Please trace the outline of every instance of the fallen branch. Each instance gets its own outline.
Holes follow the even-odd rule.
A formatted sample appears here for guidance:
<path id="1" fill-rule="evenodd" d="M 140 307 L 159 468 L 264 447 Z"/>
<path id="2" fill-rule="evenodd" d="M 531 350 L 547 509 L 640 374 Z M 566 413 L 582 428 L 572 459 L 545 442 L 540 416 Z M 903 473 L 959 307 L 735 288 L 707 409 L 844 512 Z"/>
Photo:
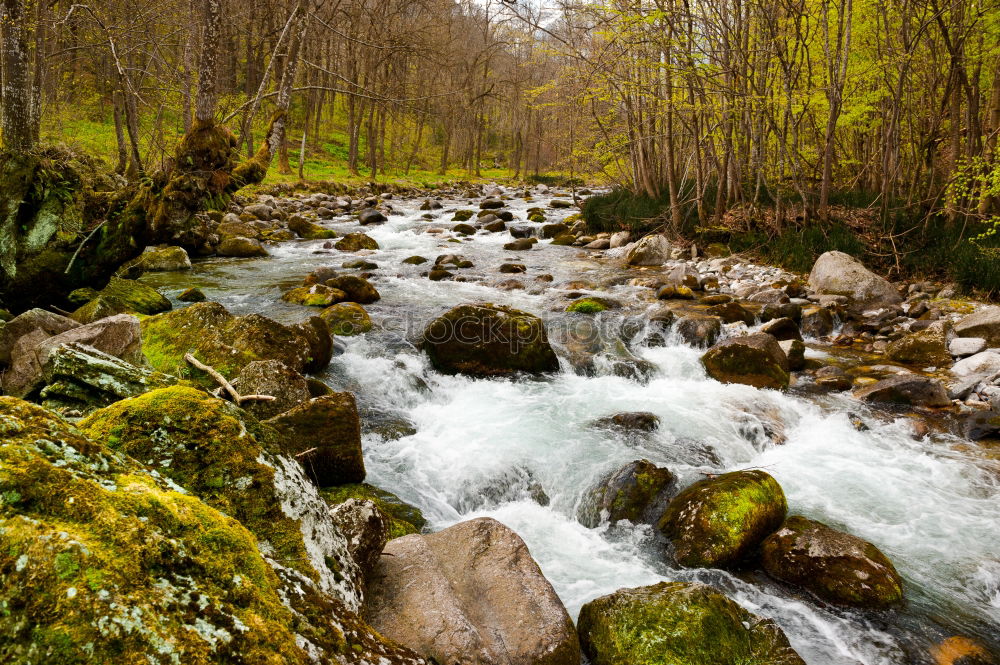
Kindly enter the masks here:
<path id="1" fill-rule="evenodd" d="M 301 452 L 294 455 L 295 458 L 299 458 L 305 456 L 318 450 L 318 448 L 314 447 L 311 448 Z"/>
<path id="2" fill-rule="evenodd" d="M 210 366 L 200 362 L 192 354 L 188 353 L 184 356 L 185 361 L 194 367 L 209 374 L 222 388 L 232 399 L 237 405 L 241 405 L 245 402 L 254 401 L 272 401 L 276 399 L 274 396 L 266 395 L 240 395 L 233 385 L 220 373 Z"/>

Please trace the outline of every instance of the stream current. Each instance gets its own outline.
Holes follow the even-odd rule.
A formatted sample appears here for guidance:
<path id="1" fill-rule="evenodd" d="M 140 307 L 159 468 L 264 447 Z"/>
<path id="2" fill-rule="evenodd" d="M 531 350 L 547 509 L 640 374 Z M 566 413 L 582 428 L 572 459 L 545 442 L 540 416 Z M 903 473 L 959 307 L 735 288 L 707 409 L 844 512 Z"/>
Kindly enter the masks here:
<path id="1" fill-rule="evenodd" d="M 426 233 L 427 228 L 450 228 L 453 209 L 478 209 L 478 200 L 445 200 L 434 221 L 422 220 L 421 199 L 391 199 L 396 211 L 385 224 L 360 228 L 353 217 L 322 222 L 341 233 L 364 231 L 381 246 L 363 257 L 378 264 L 370 277 L 383 299 L 367 308 L 377 328 L 365 335 L 339 339 L 346 348 L 318 377 L 336 389 L 354 392 L 360 407 L 368 481 L 421 508 L 433 531 L 473 517 L 491 516 L 518 532 L 574 618 L 584 603 L 618 589 L 669 580 L 699 581 L 714 585 L 751 611 L 777 620 L 800 655 L 811 665 L 931 663 L 930 645 L 956 633 L 980 638 L 997 649 L 1000 641 L 1000 463 L 951 435 L 933 433 L 915 441 L 908 421 L 869 410 L 846 393 L 818 396 L 792 390 L 787 394 L 716 382 L 707 377 L 699 362 L 702 351 L 670 339 L 665 346 L 645 346 L 641 334 L 625 341 L 651 371 L 647 381 L 622 376 L 598 360 L 589 376 L 573 370 L 564 348 L 555 343 L 562 367 L 558 373 L 539 380 L 476 379 L 438 374 L 414 345 L 427 322 L 455 305 L 472 302 L 504 303 L 542 317 L 550 331 L 579 319 L 564 313 L 567 281 L 582 280 L 626 307 L 597 315 L 602 331 L 621 331 L 621 318 L 647 309 L 649 289 L 627 285 L 635 272 L 581 249 L 540 242 L 528 252 L 504 251 L 510 233 L 482 233 L 455 244 L 450 233 Z M 906 582 L 907 606 L 888 613 L 864 613 L 830 607 L 801 592 L 773 583 L 761 574 L 673 568 L 650 527 L 625 523 L 589 529 L 575 518 L 583 496 L 607 473 L 642 457 L 673 471 L 683 486 L 712 473 L 762 467 L 780 482 L 788 499 L 789 513 L 806 515 L 874 542 L 894 563 Z M 184 287 L 196 285 L 235 314 L 258 312 L 286 322 L 302 320 L 305 308 L 280 301 L 282 291 L 298 284 L 314 268 L 340 265 L 358 256 L 323 248 L 323 241 L 296 241 L 269 248 L 269 259 L 203 259 L 190 272 L 149 274 L 142 279 L 174 299 Z M 660 417 L 659 430 L 635 438 L 592 426 L 595 419 L 622 411 L 648 411 Z M 430 281 L 424 275 L 436 256 L 450 252 L 471 260 L 475 267 L 453 271 L 471 281 Z M 547 205 L 549 196 L 531 203 L 515 198 L 507 205 L 524 227 L 527 207 Z M 509 262 L 526 264 L 525 275 L 499 274 L 499 265 Z M 514 277 L 528 288 L 508 291 L 495 286 Z M 573 210 L 545 210 L 550 224 Z M 414 254 L 431 260 L 422 266 L 401 263 Z M 785 439 L 779 446 L 769 434 L 777 422 Z M 541 273 L 554 276 L 551 284 L 534 280 Z"/>

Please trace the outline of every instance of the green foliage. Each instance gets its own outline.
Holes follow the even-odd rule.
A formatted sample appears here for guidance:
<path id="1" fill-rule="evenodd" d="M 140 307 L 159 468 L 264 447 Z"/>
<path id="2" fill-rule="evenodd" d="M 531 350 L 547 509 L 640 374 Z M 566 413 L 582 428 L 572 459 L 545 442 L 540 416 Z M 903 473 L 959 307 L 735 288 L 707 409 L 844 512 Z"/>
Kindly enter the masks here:
<path id="1" fill-rule="evenodd" d="M 864 257 L 867 248 L 865 242 L 844 224 L 834 222 L 825 227 L 818 224 L 812 224 L 803 228 L 788 228 L 776 236 L 769 236 L 765 232 L 757 231 L 733 235 L 730 242 L 731 249 L 735 252 L 752 252 L 760 255 L 767 261 L 797 272 L 808 272 L 817 258 L 826 251 L 841 251 L 857 257 Z"/>
<path id="2" fill-rule="evenodd" d="M 653 199 L 641 194 L 635 194 L 623 188 L 617 188 L 607 193 L 590 197 L 584 204 L 582 212 L 583 218 L 592 232 L 611 232 L 626 230 L 641 232 L 650 231 L 661 224 L 659 217 L 669 204 L 668 199 L 664 196 L 658 199 Z"/>

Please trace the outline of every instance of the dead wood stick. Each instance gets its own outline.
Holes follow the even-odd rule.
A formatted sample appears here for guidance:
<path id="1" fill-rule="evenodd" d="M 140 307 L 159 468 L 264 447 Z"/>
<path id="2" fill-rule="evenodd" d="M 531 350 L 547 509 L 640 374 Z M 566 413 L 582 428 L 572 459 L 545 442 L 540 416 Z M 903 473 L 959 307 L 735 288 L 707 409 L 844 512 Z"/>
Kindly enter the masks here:
<path id="1" fill-rule="evenodd" d="M 200 362 L 192 354 L 188 353 L 184 355 L 184 360 L 196 368 L 209 374 L 223 389 L 232 399 L 232 401 L 239 405 L 247 401 L 272 401 L 276 399 L 274 396 L 264 395 L 250 395 L 242 396 L 223 375 L 210 366 Z"/>

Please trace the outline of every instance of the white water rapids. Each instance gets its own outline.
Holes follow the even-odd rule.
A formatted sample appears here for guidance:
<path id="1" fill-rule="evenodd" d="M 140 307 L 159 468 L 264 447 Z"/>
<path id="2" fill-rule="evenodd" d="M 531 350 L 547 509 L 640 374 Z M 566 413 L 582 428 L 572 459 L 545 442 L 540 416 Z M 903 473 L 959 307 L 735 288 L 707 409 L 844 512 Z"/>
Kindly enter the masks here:
<path id="1" fill-rule="evenodd" d="M 847 394 L 820 397 L 769 391 L 709 381 L 699 363 L 701 351 L 676 343 L 650 349 L 638 344 L 632 351 L 656 367 L 647 383 L 599 371 L 595 376 L 576 375 L 563 357 L 559 374 L 540 380 L 480 380 L 437 374 L 411 342 L 431 319 L 454 305 L 472 301 L 508 304 L 543 317 L 551 326 L 567 320 L 561 281 L 588 280 L 640 313 L 646 305 L 636 298 L 642 288 L 624 285 L 629 274 L 576 248 L 550 246 L 544 240 L 527 253 L 502 250 L 510 234 L 481 234 L 459 244 L 422 231 L 429 227 L 450 228 L 451 209 L 479 207 L 467 201 L 444 201 L 445 209 L 433 223 L 420 219 L 419 200 L 390 201 L 400 212 L 383 225 L 359 229 L 353 220 L 328 223 L 340 232 L 362 230 L 376 239 L 381 249 L 364 258 L 378 263 L 372 279 L 383 299 L 368 308 L 378 329 L 364 336 L 342 339 L 347 348 L 320 377 L 336 389 L 355 391 L 362 410 L 368 481 L 421 508 L 435 530 L 474 516 L 493 516 L 520 534 L 575 619 L 583 603 L 619 588 L 644 585 L 665 579 L 698 580 L 713 584 L 755 613 L 774 618 L 809 665 L 929 663 L 928 645 L 955 633 L 993 641 L 1000 637 L 1000 464 L 949 435 L 935 434 L 914 441 L 908 422 L 871 412 Z M 606 473 L 641 457 L 671 469 L 686 484 L 709 472 L 762 467 L 778 479 L 787 495 L 790 514 L 802 514 L 870 540 L 891 558 L 906 581 L 907 607 L 898 611 L 871 614 L 835 609 L 759 575 L 676 569 L 667 564 L 649 527 L 584 528 L 575 518 L 580 498 Z M 336 266 L 356 256 L 322 248 L 322 241 L 300 241 L 273 247 L 270 259 L 253 260 L 214 259 L 197 263 L 193 273 L 149 275 L 145 280 L 174 297 L 183 286 L 197 285 L 236 314 L 259 312 L 285 320 L 301 320 L 304 308 L 280 302 L 280 293 L 319 266 Z M 511 277 L 521 280 L 529 289 L 509 291 L 471 282 L 433 282 L 419 275 L 429 268 L 400 263 L 415 253 L 431 259 L 446 253 L 462 254 L 476 265 L 454 273 L 494 284 Z M 595 419 L 621 411 L 650 411 L 661 418 L 658 432 L 630 438 L 590 426 Z M 528 265 L 526 275 L 499 275 L 499 264 L 512 261 Z M 549 201 L 542 197 L 532 204 L 515 199 L 510 206 L 523 225 L 525 208 Z M 764 430 L 782 422 L 786 442 L 775 446 Z M 384 431 L 403 422 L 413 428 L 395 440 Z M 542 272 L 555 276 L 551 286 L 533 280 Z M 859 432 L 848 415 L 859 416 L 869 427 Z M 550 500 L 544 507 L 536 501 L 539 485 Z M 561 211 L 546 211 L 551 223 Z"/>

